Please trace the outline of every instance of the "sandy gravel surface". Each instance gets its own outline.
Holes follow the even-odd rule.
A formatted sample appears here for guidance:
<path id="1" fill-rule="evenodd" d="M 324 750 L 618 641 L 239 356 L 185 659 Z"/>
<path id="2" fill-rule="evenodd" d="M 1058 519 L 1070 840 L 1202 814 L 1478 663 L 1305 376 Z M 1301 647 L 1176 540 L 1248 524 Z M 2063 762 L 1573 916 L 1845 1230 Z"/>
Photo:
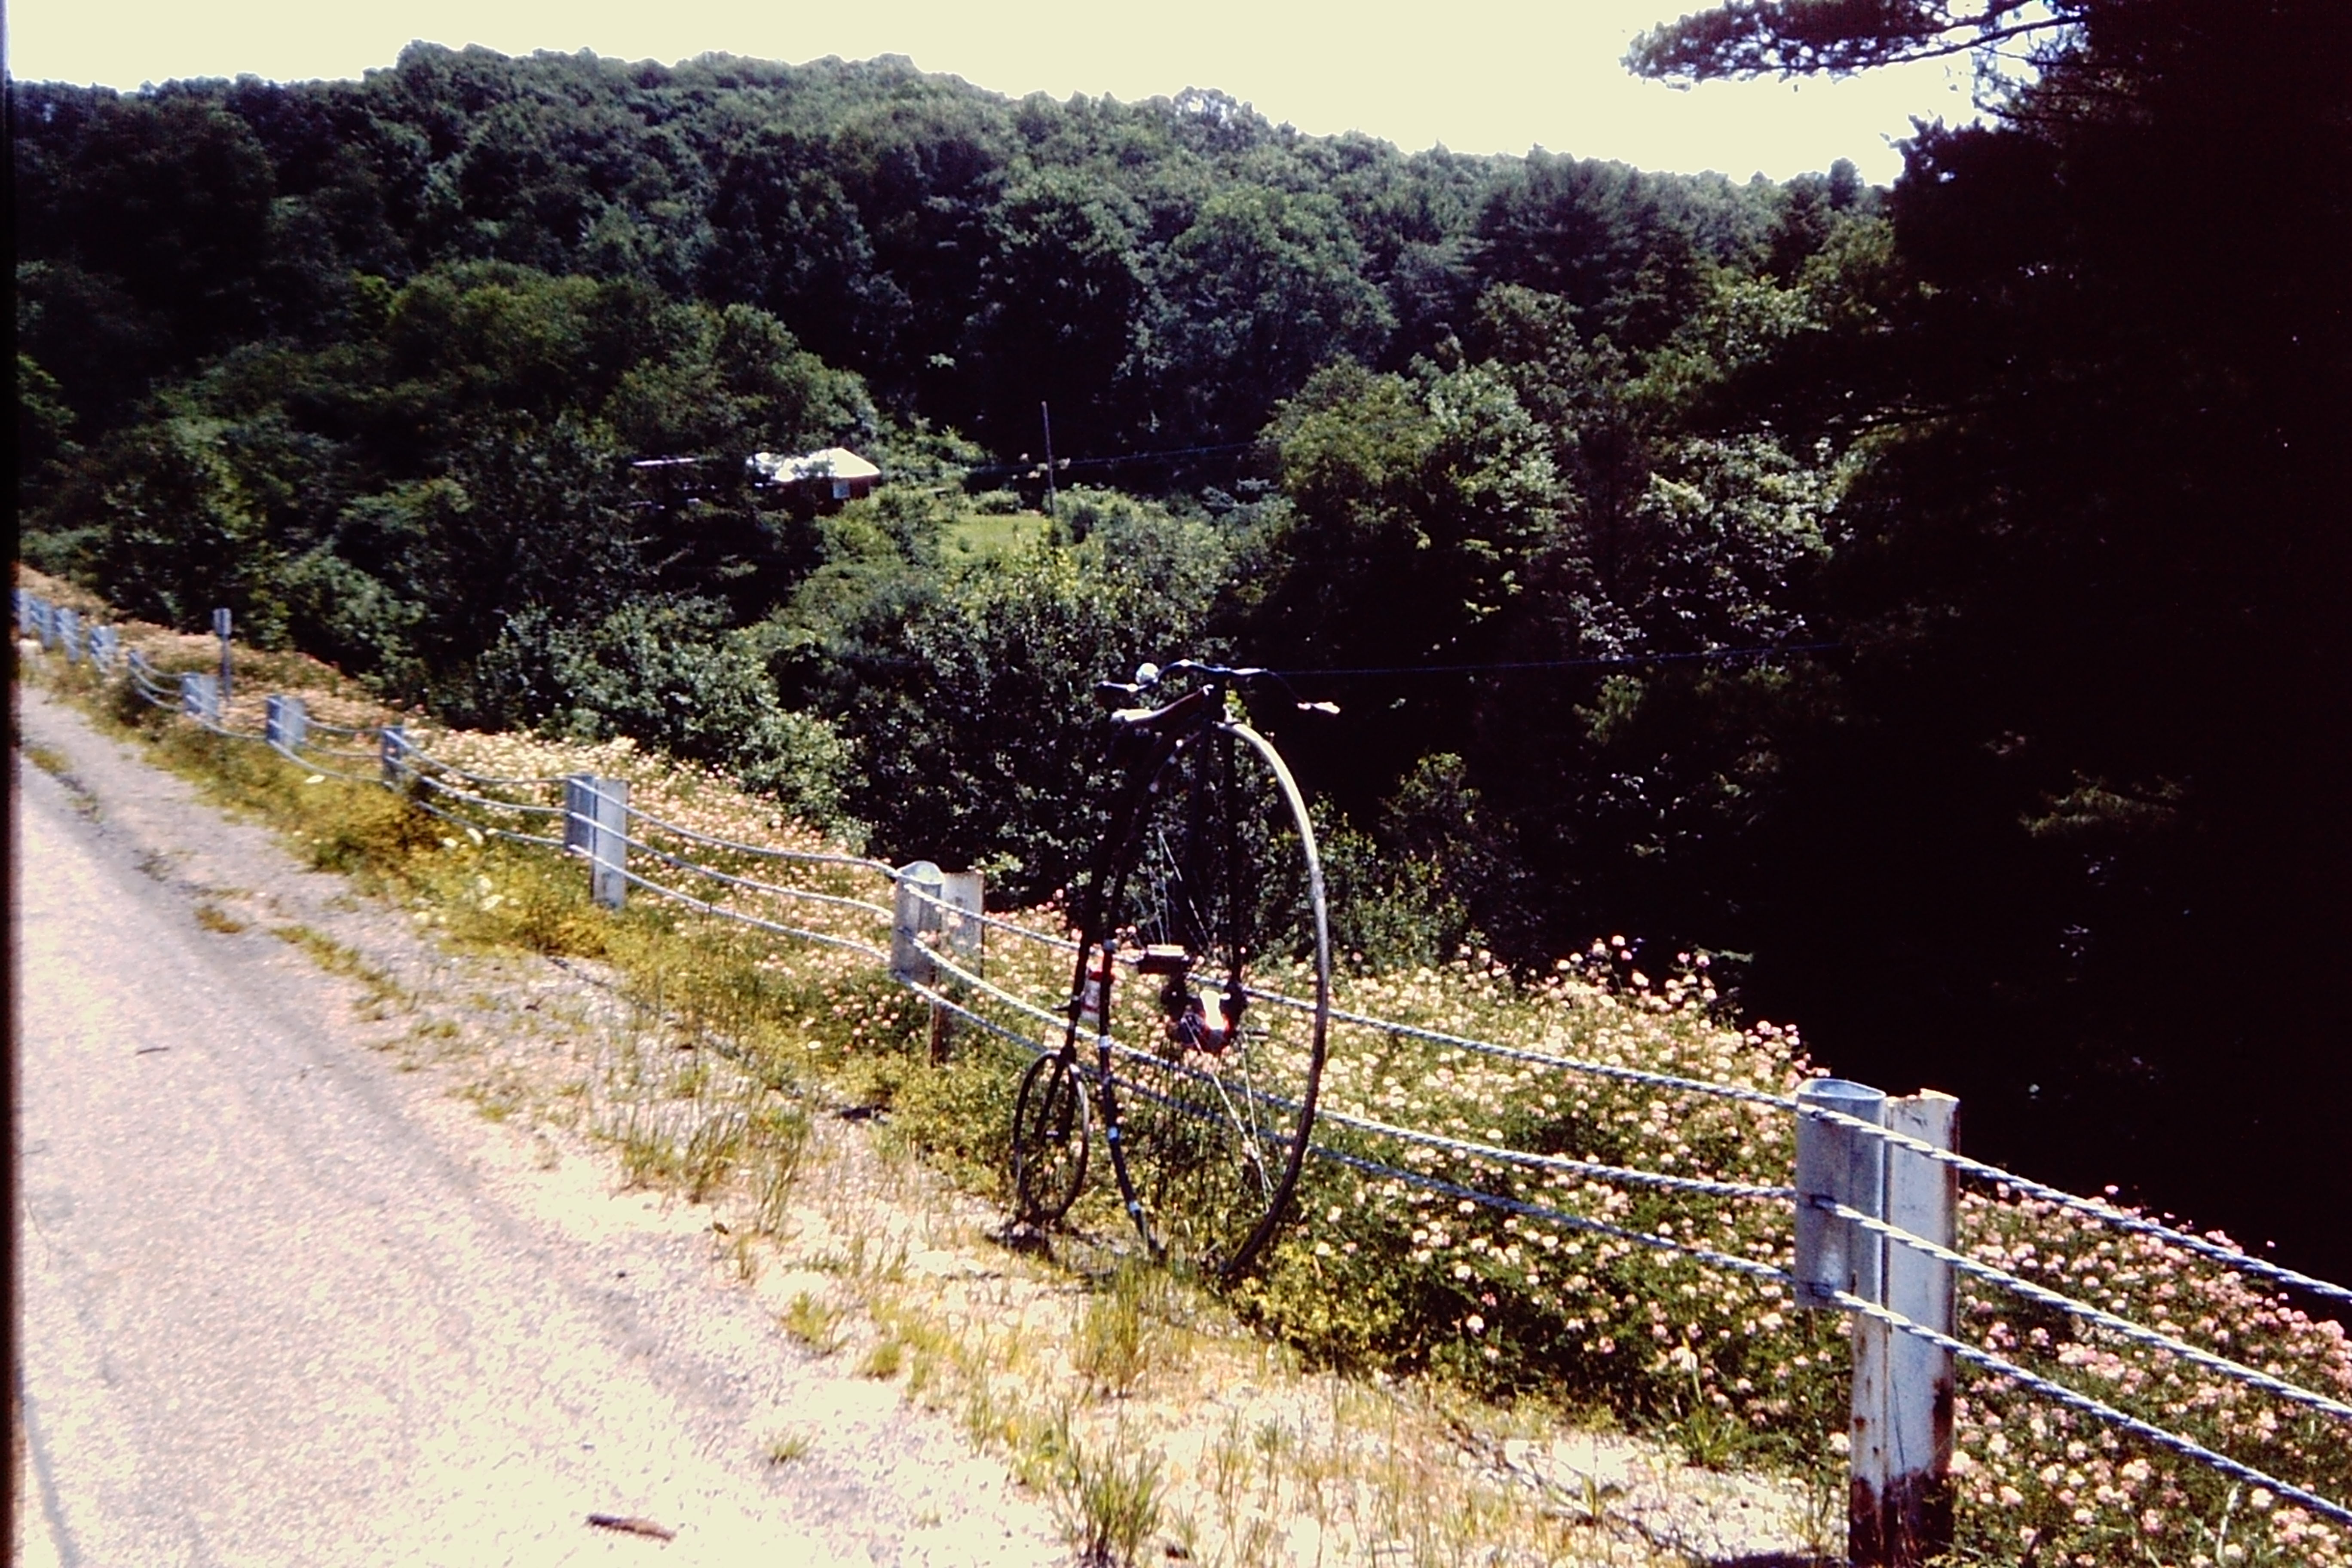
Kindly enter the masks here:
<path id="1" fill-rule="evenodd" d="M 418 936 L 400 911 L 351 898 L 339 879 L 302 871 L 262 829 L 231 822 L 37 692 L 18 690 L 20 735 L 68 776 L 16 760 L 16 964 L 19 1000 L 20 1387 L 28 1441 L 21 1560 L 80 1564 L 551 1563 L 596 1561 L 924 1564 L 1064 1563 L 1069 1556 L 1041 1505 L 897 1391 L 806 1355 L 778 1331 L 772 1300 L 733 1281 L 703 1210 L 614 1187 L 603 1159 L 584 1146 L 488 1121 L 451 1094 L 453 1077 L 382 1048 L 410 1019 L 368 1017 L 362 985 L 329 975 L 269 928 L 298 923 L 332 938 L 425 994 L 576 986 L 556 972 L 477 973 Z M 783 1427 L 815 1435 L 806 1458 L 772 1464 L 769 1441 Z M 592 1528 L 591 1512 L 653 1521 L 674 1540 Z M 234 932 L 198 922 L 206 905 L 229 915 Z"/>

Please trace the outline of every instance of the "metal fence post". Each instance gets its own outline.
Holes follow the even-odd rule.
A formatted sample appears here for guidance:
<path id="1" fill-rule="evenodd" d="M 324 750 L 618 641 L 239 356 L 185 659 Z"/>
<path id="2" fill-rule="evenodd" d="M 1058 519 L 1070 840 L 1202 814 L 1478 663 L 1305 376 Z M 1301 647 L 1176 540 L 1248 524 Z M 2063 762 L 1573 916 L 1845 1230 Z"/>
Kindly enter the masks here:
<path id="1" fill-rule="evenodd" d="M 588 782 L 592 816 L 589 847 L 592 899 L 599 905 L 616 910 L 624 906 L 626 890 L 625 874 L 628 783 L 619 778 L 592 778 Z"/>
<path id="2" fill-rule="evenodd" d="M 1798 1307 L 1840 1310 L 1833 1293 L 1843 1291 L 1874 1302 L 1879 1300 L 1881 1248 L 1877 1238 L 1816 1205 L 1822 1201 L 1838 1203 L 1877 1218 L 1883 1210 L 1885 1173 L 1883 1141 L 1854 1129 L 1805 1114 L 1807 1106 L 1826 1110 L 1876 1125 L 1882 1121 L 1885 1096 L 1879 1090 L 1842 1079 L 1813 1079 L 1800 1089 L 1796 1130 L 1795 1300 Z"/>
<path id="3" fill-rule="evenodd" d="M 232 611 L 223 606 L 213 611 L 213 629 L 220 643 L 219 689 L 224 703 L 230 699 L 232 689 L 232 661 L 231 653 Z"/>
<path id="4" fill-rule="evenodd" d="M 593 775 L 583 773 L 565 775 L 563 779 L 563 815 L 562 837 L 565 851 L 585 855 L 588 851 L 594 816 L 593 801 Z"/>
<path id="5" fill-rule="evenodd" d="M 984 906 L 984 878 L 978 869 L 942 873 L 941 900 L 948 908 L 930 911 L 938 917 L 944 942 L 969 964 L 977 965 L 983 948 L 984 926 L 978 917 Z M 930 1003 L 930 1059 L 934 1065 L 943 1065 L 949 1058 L 952 1026 L 950 1011 L 939 1002 Z"/>
<path id="6" fill-rule="evenodd" d="M 984 879 L 982 871 L 971 870 L 943 873 L 941 899 L 950 910 L 942 919 L 942 933 L 947 945 L 961 955 L 977 957 L 982 950 L 984 927 L 977 917 L 984 908 Z"/>
<path id="7" fill-rule="evenodd" d="M 307 712 L 303 700 L 297 697 L 273 694 L 265 699 L 265 739 L 269 742 L 289 752 L 300 749 L 307 740 Z"/>
<path id="8" fill-rule="evenodd" d="M 55 606 L 47 601 L 37 598 L 34 602 L 36 631 L 44 647 L 54 647 L 56 641 L 56 622 Z"/>
<path id="9" fill-rule="evenodd" d="M 1908 1333 L 1874 1323 L 1883 1342 L 1883 1397 L 1873 1409 L 1879 1441 L 1862 1445 L 1860 1388 L 1857 1384 L 1855 1462 L 1867 1458 L 1874 1469 L 1854 1471 L 1849 1552 L 1853 1562 L 1916 1568 L 1948 1550 L 1952 1540 L 1953 1505 L 1948 1479 L 1953 1448 L 1954 1368 L 1949 1352 Z M 1954 1169 L 1917 1151 L 1888 1143 L 1884 1216 L 1890 1225 L 1948 1250 L 1957 1244 L 1958 1178 Z M 1891 1239 L 1886 1242 L 1882 1302 L 1890 1311 L 1949 1337 L 1955 1331 L 1954 1281 L 1951 1266 Z M 1926 1092 L 1886 1101 L 1884 1121 L 1888 1129 L 1941 1149 L 1954 1148 L 1959 1102 L 1948 1094 Z"/>
<path id="10" fill-rule="evenodd" d="M 32 595 L 24 588 L 14 588 L 12 592 L 14 611 L 17 630 L 20 636 L 29 633 L 32 628 Z"/>
<path id="11" fill-rule="evenodd" d="M 919 939 L 924 933 L 940 931 L 941 924 L 937 906 L 929 900 L 943 897 L 945 876 L 935 863 L 920 859 L 898 868 L 894 889 L 894 915 L 890 958 L 890 974 L 899 982 L 930 985 L 937 978 L 937 967 Z"/>
<path id="12" fill-rule="evenodd" d="M 181 711 L 204 722 L 215 725 L 219 722 L 220 697 L 216 678 L 202 673 L 184 673 L 181 677 Z"/>
<path id="13" fill-rule="evenodd" d="M 380 760 L 383 785 L 396 791 L 404 791 L 407 784 L 407 767 L 404 755 L 408 746 L 404 725 L 385 725 L 380 731 Z"/>
<path id="14" fill-rule="evenodd" d="M 120 641 L 115 628 L 110 626 L 100 626 L 92 628 L 89 637 L 89 648 L 92 663 L 102 676 L 112 677 Z"/>
<path id="15" fill-rule="evenodd" d="M 1816 1107 L 1948 1148 L 1957 1121 L 1957 1100 L 1935 1092 L 1894 1100 L 1865 1086 L 1829 1079 L 1807 1084 L 1798 1093 L 1796 1298 L 1799 1306 L 1834 1309 L 1839 1291 L 1948 1335 L 1953 1328 L 1953 1289 L 1949 1267 L 1826 1211 L 1832 1202 L 1949 1249 L 1957 1235 L 1957 1185 L 1952 1168 L 1864 1131 L 1805 1114 L 1804 1107 Z M 1853 1373 L 1849 1436 L 1849 1561 L 1858 1568 L 1919 1568 L 1949 1545 L 1952 1513 L 1948 1481 L 1952 1447 L 1952 1368 L 1948 1354 L 1871 1316 L 1856 1313 L 1852 1323 Z"/>
<path id="16" fill-rule="evenodd" d="M 68 607 L 58 610 L 59 639 L 68 662 L 71 664 L 79 662 L 82 651 L 82 628 L 79 614 Z"/>

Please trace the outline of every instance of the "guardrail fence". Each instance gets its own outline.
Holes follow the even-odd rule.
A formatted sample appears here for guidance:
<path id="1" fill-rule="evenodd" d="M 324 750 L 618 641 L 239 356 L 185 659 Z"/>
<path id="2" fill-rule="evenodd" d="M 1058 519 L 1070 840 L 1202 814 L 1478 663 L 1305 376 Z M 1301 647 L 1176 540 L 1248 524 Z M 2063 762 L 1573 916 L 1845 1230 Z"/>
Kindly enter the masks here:
<path id="1" fill-rule="evenodd" d="M 1783 1286 L 1801 1307 L 1847 1313 L 1852 1321 L 1849 1554 L 1854 1564 L 1923 1565 L 1952 1541 L 1955 1365 L 1963 1362 L 2049 1405 L 2103 1424 L 2339 1525 L 2352 1526 L 2352 1510 L 1958 1337 L 1956 1286 L 1962 1277 L 2298 1409 L 2352 1423 L 2352 1405 L 2182 1339 L 2170 1323 L 2145 1324 L 1958 1249 L 1958 1196 L 1963 1180 L 2045 1204 L 2232 1269 L 2264 1289 L 2352 1305 L 2352 1291 L 2095 1199 L 2081 1197 L 1957 1153 L 1958 1102 L 1932 1091 L 1900 1099 L 1842 1079 L 1815 1079 L 1792 1097 L 1526 1048 L 1333 1008 L 1333 1020 L 1364 1031 L 1557 1072 L 1721 1101 L 1794 1120 L 1795 1164 L 1790 1185 L 1769 1185 L 1623 1167 L 1385 1121 L 1363 1107 L 1328 1103 L 1317 1124 L 1402 1151 L 1390 1161 L 1318 1136 L 1318 1157 L 1465 1205 L 1481 1205 Z M 86 630 L 92 665 L 110 677 L 120 656 L 124 680 L 145 700 L 225 736 L 263 743 L 314 774 L 397 789 L 420 809 L 479 834 L 572 855 L 585 862 L 595 902 L 619 910 L 633 889 L 778 936 L 846 950 L 872 961 L 932 1006 L 934 1057 L 943 1054 L 950 1018 L 1033 1056 L 1059 1045 L 1063 998 L 1019 994 L 983 973 L 990 937 L 1074 954 L 1070 939 L 985 912 L 979 874 L 726 840 L 633 807 L 626 780 L 607 777 L 501 778 L 473 772 L 420 750 L 401 726 L 344 727 L 316 721 L 298 697 L 270 696 L 259 734 L 225 724 L 222 682 L 206 671 L 164 677 L 102 625 Z M 1649 1232 L 1424 1169 L 1443 1154 L 1490 1170 L 1517 1170 L 1705 1199 L 1786 1205 L 1795 1233 L 1793 1269 L 1701 1246 L 1666 1227 Z M 19 633 L 74 657 L 84 632 L 78 617 L 19 589 L 15 605 Z M 794 869 L 869 877 L 888 888 L 889 902 L 779 880 Z M 795 909 L 850 916 L 850 931 L 820 929 Z M 1312 1005 L 1271 989 L 1252 992 L 1268 1006 Z"/>

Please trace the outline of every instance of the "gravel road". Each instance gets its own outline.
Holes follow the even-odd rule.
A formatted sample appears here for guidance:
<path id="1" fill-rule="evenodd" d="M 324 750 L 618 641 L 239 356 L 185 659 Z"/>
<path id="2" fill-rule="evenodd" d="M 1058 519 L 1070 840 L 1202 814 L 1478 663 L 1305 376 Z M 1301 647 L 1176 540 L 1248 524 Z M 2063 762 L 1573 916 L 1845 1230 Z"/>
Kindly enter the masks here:
<path id="1" fill-rule="evenodd" d="M 858 1380 L 793 1346 L 760 1294 L 732 1282 L 716 1256 L 707 1215 L 614 1186 L 598 1158 L 482 1119 L 436 1077 L 373 1050 L 353 984 L 325 974 L 266 925 L 298 921 L 406 973 L 447 964 L 393 911 L 352 899 L 336 879 L 302 871 L 265 831 L 231 821 L 37 690 L 18 689 L 19 736 L 48 766 L 16 757 L 15 958 L 18 1001 L 19 1393 L 26 1437 L 18 1561 L 71 1565 L 709 1563 L 943 1564 L 1067 1563 L 1042 1506 L 888 1385 Z M 784 1427 L 814 1435 L 806 1458 L 772 1463 L 769 1440 Z M 675 1539 L 592 1527 L 590 1513 L 653 1521 Z M 236 911 L 242 932 L 199 923 L 207 902 Z"/>

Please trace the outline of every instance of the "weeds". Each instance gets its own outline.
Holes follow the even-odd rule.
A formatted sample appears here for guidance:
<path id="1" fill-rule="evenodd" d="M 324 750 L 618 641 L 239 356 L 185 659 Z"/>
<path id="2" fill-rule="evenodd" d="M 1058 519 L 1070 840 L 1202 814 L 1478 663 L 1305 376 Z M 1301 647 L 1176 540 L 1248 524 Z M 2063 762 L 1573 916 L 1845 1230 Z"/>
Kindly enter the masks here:
<path id="1" fill-rule="evenodd" d="M 1090 1448 L 1066 1434 L 1059 1497 L 1073 1541 L 1086 1563 L 1100 1568 L 1128 1568 L 1160 1526 L 1164 1493 L 1161 1456 L 1132 1448 L 1122 1427 L 1100 1448 Z"/>
<path id="2" fill-rule="evenodd" d="M 411 1003 L 407 994 L 388 973 L 372 964 L 354 949 L 299 922 L 269 927 L 270 934 L 304 951 L 320 969 L 328 973 L 357 981 L 366 991 L 360 1007 L 362 1016 L 379 1017 Z"/>
<path id="3" fill-rule="evenodd" d="M 20 745 L 24 757 L 57 781 L 78 814 L 93 821 L 100 816 L 100 804 L 96 795 L 71 769 L 69 758 L 53 748 L 36 742 Z"/>
<path id="4" fill-rule="evenodd" d="M 787 1335 L 818 1356 L 829 1356 L 836 1352 L 845 1341 L 839 1313 L 815 1298 L 813 1294 L 804 1291 L 795 1295 L 779 1321 Z"/>
<path id="5" fill-rule="evenodd" d="M 857 1367 L 858 1375 L 877 1381 L 887 1381 L 896 1378 L 901 1371 L 905 1357 L 905 1347 L 901 1341 L 886 1333 L 868 1352 Z"/>
<path id="6" fill-rule="evenodd" d="M 1097 1282 L 1078 1321 L 1072 1354 L 1076 1370 L 1093 1389 L 1111 1396 L 1124 1396 L 1133 1392 L 1147 1367 L 1146 1269 L 1132 1260 L 1124 1260 L 1106 1281 Z"/>
<path id="7" fill-rule="evenodd" d="M 207 900 L 197 903 L 193 915 L 199 926 L 208 931 L 226 935 L 240 934 L 249 929 L 249 923 L 229 914 L 214 902 Z"/>

